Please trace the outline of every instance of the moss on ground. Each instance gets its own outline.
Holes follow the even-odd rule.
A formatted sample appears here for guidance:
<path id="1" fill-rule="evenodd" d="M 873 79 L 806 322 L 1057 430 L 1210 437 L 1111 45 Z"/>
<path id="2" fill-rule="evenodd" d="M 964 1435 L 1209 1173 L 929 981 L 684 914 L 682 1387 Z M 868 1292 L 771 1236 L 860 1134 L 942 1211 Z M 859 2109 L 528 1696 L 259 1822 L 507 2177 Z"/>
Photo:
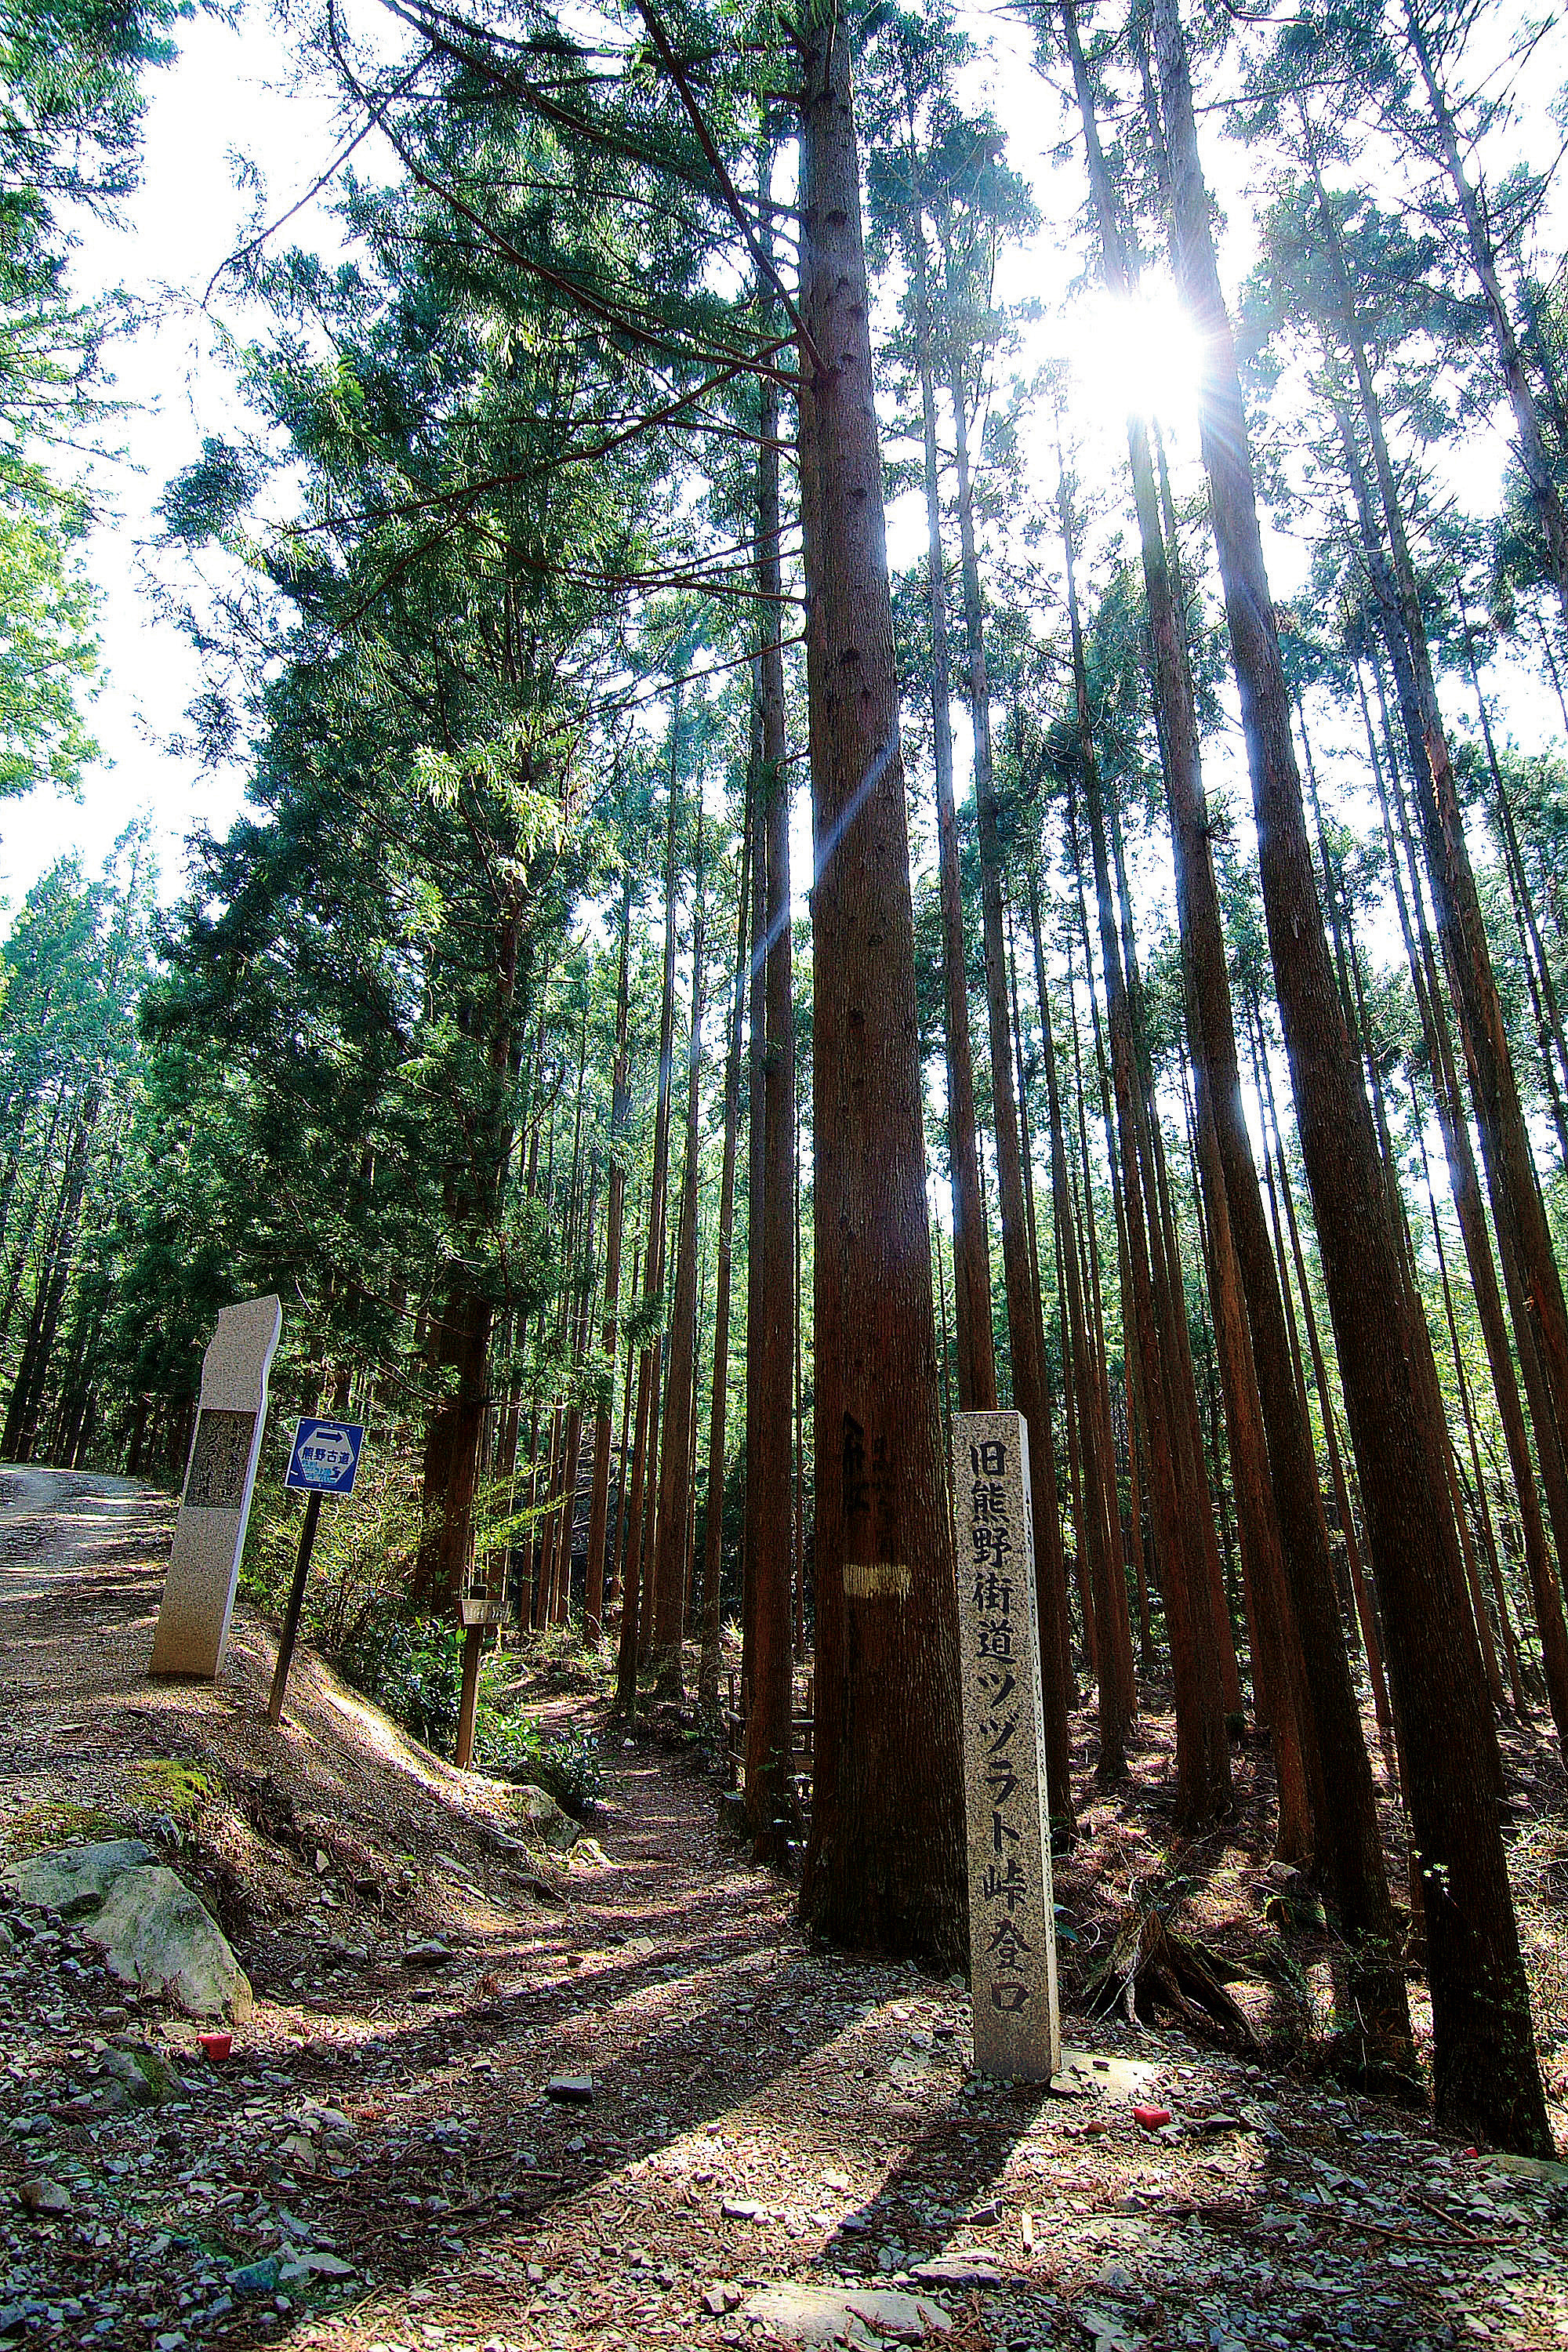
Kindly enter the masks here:
<path id="1" fill-rule="evenodd" d="M 132 1764 L 126 1776 L 128 1796 L 138 1803 L 168 1814 L 177 1821 L 187 1822 L 217 1793 L 213 1773 L 184 1759 L 146 1759 Z"/>
<path id="2" fill-rule="evenodd" d="M 16 1857 L 46 1852 L 68 1843 L 107 1841 L 126 1834 L 122 1827 L 100 1810 L 63 1800 L 52 1800 L 37 1805 L 18 1814 L 5 1832 L 7 1847 Z"/>

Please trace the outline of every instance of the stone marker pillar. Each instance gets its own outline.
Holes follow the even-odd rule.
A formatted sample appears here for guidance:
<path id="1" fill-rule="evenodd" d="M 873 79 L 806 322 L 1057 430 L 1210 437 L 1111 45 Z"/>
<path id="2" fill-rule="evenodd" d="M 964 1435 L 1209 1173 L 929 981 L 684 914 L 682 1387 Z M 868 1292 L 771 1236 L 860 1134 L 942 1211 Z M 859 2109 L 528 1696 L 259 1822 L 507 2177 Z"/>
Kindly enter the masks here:
<path id="1" fill-rule="evenodd" d="M 952 1442 L 968 1840 L 969 1904 L 975 2066 L 978 2072 L 1006 2078 L 1045 2081 L 1060 2069 L 1060 2034 L 1027 1431 L 1020 1413 L 1001 1411 L 954 1414 Z"/>
<path id="2" fill-rule="evenodd" d="M 281 1331 L 281 1301 L 272 1294 L 224 1308 L 204 1357 L 199 1407 L 149 1672 L 216 1678 L 223 1661 L 264 1423 L 268 1370 Z"/>

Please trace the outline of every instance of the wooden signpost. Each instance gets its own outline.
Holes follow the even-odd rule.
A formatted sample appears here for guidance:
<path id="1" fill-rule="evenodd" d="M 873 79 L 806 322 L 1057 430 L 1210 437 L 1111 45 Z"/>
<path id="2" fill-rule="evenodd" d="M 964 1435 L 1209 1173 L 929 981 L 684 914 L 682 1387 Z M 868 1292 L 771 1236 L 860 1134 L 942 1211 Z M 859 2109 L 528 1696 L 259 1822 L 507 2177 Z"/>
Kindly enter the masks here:
<path id="1" fill-rule="evenodd" d="M 458 1719 L 454 1759 L 458 1768 L 467 1769 L 472 1761 L 476 1721 L 478 1683 L 485 1631 L 505 1624 L 510 1612 L 504 1588 L 498 1592 L 483 1585 L 463 1591 L 458 1600 L 459 1618 L 464 1631 Z M 506 1557 L 502 1554 L 502 1575 Z"/>
<path id="2" fill-rule="evenodd" d="M 971 1968 L 976 2071 L 1004 2078 L 1046 2081 L 1060 2070 L 1060 2030 L 1026 1423 L 1015 1411 L 954 1414 L 952 1443 L 968 1841 Z"/>

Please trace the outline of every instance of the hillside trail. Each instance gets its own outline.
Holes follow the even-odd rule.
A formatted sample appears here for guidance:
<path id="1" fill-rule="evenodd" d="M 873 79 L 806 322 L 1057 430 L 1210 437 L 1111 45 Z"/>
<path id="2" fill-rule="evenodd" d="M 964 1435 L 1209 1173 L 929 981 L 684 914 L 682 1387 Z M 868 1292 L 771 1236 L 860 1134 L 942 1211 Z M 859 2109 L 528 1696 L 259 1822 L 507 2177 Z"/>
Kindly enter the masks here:
<path id="1" fill-rule="evenodd" d="M 173 1507 L 128 1481 L 27 1470 L 0 1483 L 0 1856 L 71 1837 L 134 1830 L 202 1890 L 251 1974 L 257 2004 L 225 2065 L 202 2059 L 194 2023 L 110 1983 L 72 1927 L 0 1907 L 0 2339 L 26 2344 L 389 2347 L 596 2347 L 942 2337 L 958 2352 L 1131 2347 L 1568 2345 L 1567 2173 L 1479 2159 L 1417 2115 L 1242 2061 L 1181 2034 L 1068 2018 L 1079 2061 L 1070 2096 L 974 2077 L 964 1987 L 900 1965 L 812 1949 L 794 1922 L 791 1888 L 721 1841 L 716 1790 L 679 1753 L 607 1740 L 607 1801 L 572 1858 L 520 1853 L 507 1786 L 434 1759 L 302 1648 L 279 1729 L 264 1718 L 273 1641 L 243 1610 L 217 1685 L 152 1684 L 145 1677 Z M 177 2074 L 162 2105 L 122 2105 L 102 2087 L 117 2045 L 162 2053 Z M 43 2179 L 61 2192 L 58 2210 L 28 2211 L 18 2192 Z M 1133 2119 L 1135 2101 L 1169 2107 L 1172 2124 L 1152 2135 Z"/>

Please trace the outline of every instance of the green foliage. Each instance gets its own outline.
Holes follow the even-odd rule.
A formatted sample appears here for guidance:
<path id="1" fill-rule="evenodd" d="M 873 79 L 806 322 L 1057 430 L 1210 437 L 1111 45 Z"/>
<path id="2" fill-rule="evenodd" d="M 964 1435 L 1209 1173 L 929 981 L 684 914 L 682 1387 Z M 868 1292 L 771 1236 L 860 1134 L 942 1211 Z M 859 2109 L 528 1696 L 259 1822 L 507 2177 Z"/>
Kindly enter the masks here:
<path id="1" fill-rule="evenodd" d="M 132 827 L 117 845 L 100 881 L 87 882 L 74 856 L 62 859 L 32 889 L 0 951 L 0 1361 L 9 1398 L 0 1441 L 8 1458 L 27 1460 L 38 1450 L 68 1462 L 90 1438 L 97 1386 L 117 1315 L 130 1310 L 110 1294 L 114 1248 L 108 1237 L 126 1206 L 125 1152 L 142 1090 L 133 1019 L 152 953 L 156 874 L 142 827 Z M 97 1234 L 98 1249 L 85 1248 L 83 1237 Z"/>
<path id="2" fill-rule="evenodd" d="M 329 1655 L 337 1655 L 371 1621 L 396 1613 L 406 1592 L 419 1535 L 419 1494 L 416 1470 L 388 1428 L 365 1445 L 352 1496 L 328 1503 L 320 1518 L 301 1619 L 302 1633 Z M 281 1487 L 293 1423 L 284 1415 L 275 1415 L 265 1443 L 240 1574 L 240 1597 L 276 1618 L 280 1617 L 293 1574 L 305 1499 Z"/>
<path id="3" fill-rule="evenodd" d="M 98 748 L 85 729 L 79 705 L 82 688 L 96 671 L 99 647 L 94 627 L 96 599 L 79 553 L 85 516 L 79 499 L 54 492 L 37 469 L 0 462 L 0 797 L 20 795 L 41 782 L 71 791 Z"/>
<path id="4" fill-rule="evenodd" d="M 544 1789 L 567 1811 L 582 1818 L 602 1799 L 606 1784 L 603 1754 L 595 1733 L 585 1727 L 548 1734 L 535 1717 L 518 1708 L 504 1711 L 488 1703 L 482 1682 L 476 1720 L 476 1761 L 487 1771 Z"/>
<path id="5" fill-rule="evenodd" d="M 184 1759 L 144 1759 L 132 1765 L 125 1778 L 128 1799 L 151 1811 L 167 1814 L 178 1822 L 188 1823 L 213 1794 L 213 1780 L 209 1769 Z"/>
<path id="6" fill-rule="evenodd" d="M 108 1839 L 121 1833 L 121 1825 L 100 1810 L 68 1800 L 48 1800 L 21 1811 L 11 1818 L 5 1833 L 7 1851 L 13 1858 L 49 1851 L 63 1844 Z"/>
<path id="7" fill-rule="evenodd" d="M 363 1621 L 335 1661 L 347 1680 L 401 1723 L 415 1738 L 438 1754 L 449 1755 L 455 1747 L 461 1685 L 461 1636 L 452 1625 L 393 1615 L 381 1615 Z"/>
<path id="8" fill-rule="evenodd" d="M 41 782 L 71 790 L 96 749 L 80 719 L 80 690 L 96 668 L 95 601 L 79 552 L 87 506 L 71 478 L 80 469 L 68 449 L 95 415 L 99 347 L 114 306 L 86 311 L 73 301 L 64 283 L 73 214 L 84 207 L 107 214 L 136 184 L 142 110 L 142 70 L 173 54 L 163 32 L 180 12 L 174 0 L 5 0 L 0 10 L 0 796 L 25 793 Z"/>

